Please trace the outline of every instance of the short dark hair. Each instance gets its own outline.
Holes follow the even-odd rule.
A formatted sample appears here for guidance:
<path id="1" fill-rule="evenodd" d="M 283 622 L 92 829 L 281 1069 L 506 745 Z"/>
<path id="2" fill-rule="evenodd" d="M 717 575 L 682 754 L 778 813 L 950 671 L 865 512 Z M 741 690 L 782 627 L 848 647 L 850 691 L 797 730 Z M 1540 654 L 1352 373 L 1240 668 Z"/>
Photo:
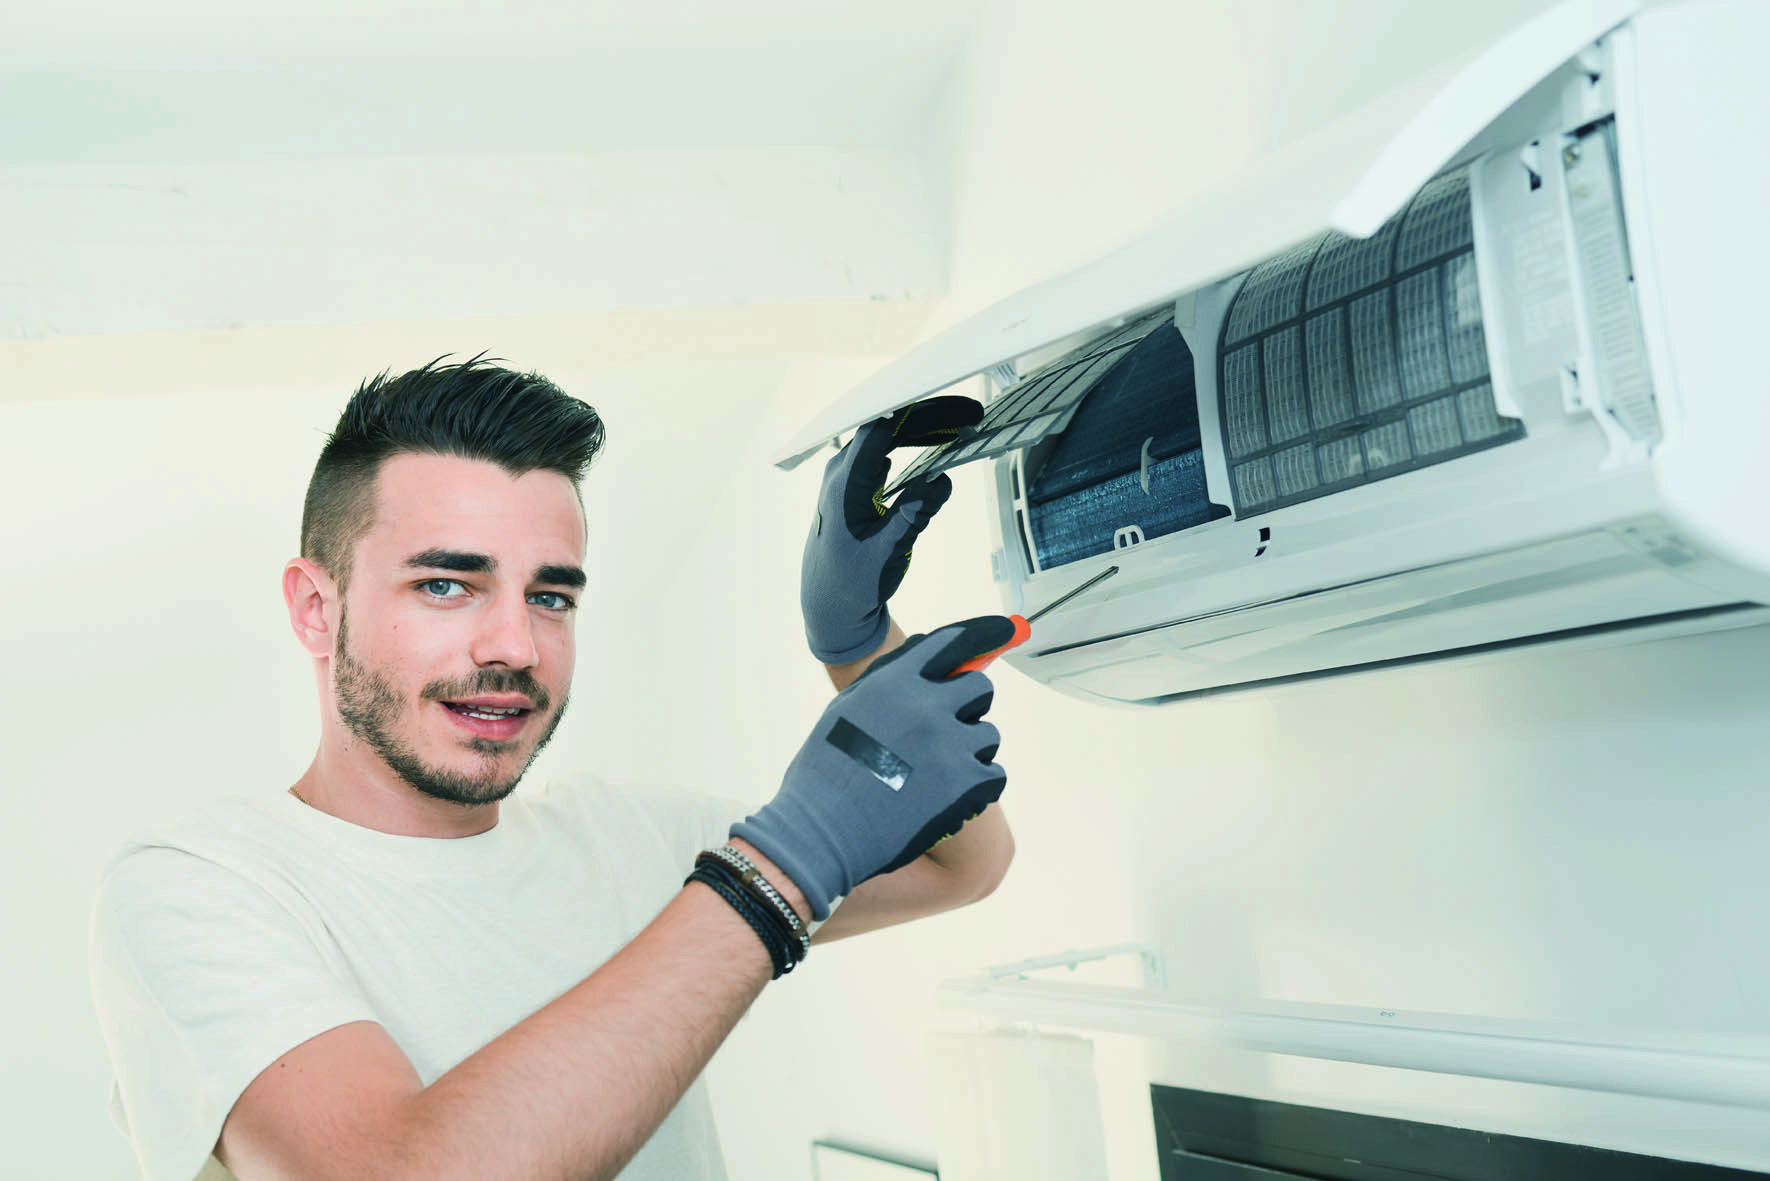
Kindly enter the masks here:
<path id="1" fill-rule="evenodd" d="M 332 576 L 342 593 L 349 578 L 355 546 L 375 523 L 374 483 L 384 460 L 402 453 L 441 454 L 496 463 L 514 477 L 542 469 L 567 476 L 576 491 L 605 438 L 604 426 L 598 412 L 539 374 L 501 369 L 482 353 L 466 362 L 444 366 L 447 355 L 392 379 L 386 371 L 362 383 L 350 399 L 321 452 L 305 495 L 299 553 Z"/>

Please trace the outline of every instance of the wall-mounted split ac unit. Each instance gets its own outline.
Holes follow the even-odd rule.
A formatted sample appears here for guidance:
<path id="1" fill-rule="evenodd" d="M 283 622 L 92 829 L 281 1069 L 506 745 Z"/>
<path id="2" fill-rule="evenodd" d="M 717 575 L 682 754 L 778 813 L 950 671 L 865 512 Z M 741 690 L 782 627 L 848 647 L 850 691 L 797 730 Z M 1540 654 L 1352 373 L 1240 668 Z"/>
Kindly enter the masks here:
<path id="1" fill-rule="evenodd" d="M 995 569 L 1008 608 L 1028 613 L 1112 564 L 1118 575 L 1045 617 L 1008 662 L 1034 678 L 1087 698 L 1152 704 L 1210 691 L 1570 639 L 1640 637 L 1765 622 L 1770 610 L 1770 320 L 1770 75 L 1759 60 L 1770 41 L 1770 4 L 1708 0 L 1658 7 L 1591 0 L 1556 7 L 1425 91 L 1398 95 L 1257 167 L 1235 185 L 1103 259 L 1014 296 L 927 342 L 840 401 L 792 441 L 780 463 L 789 468 L 851 427 L 981 373 L 994 391 L 978 434 L 918 458 L 903 474 L 992 459 L 1001 525 Z"/>

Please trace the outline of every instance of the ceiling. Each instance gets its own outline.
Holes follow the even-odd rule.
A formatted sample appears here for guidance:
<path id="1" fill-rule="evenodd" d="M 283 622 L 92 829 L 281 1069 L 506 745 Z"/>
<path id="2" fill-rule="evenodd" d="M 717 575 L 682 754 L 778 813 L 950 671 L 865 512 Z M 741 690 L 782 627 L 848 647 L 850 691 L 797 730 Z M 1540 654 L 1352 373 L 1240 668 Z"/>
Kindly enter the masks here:
<path id="1" fill-rule="evenodd" d="M 55 5 L 17 6 L 8 14 L 5 54 L 28 59 L 40 55 L 115 53 L 138 59 L 144 55 L 423 56 L 565 54 L 588 48 L 721 48 L 788 43 L 860 43 L 887 40 L 940 40 L 970 25 L 976 0 L 895 0 L 891 5 L 837 5 L 821 0 L 652 0 L 644 5 L 591 0 L 290 0 L 246 5 L 233 0 L 159 0 L 151 6 L 120 0 L 70 0 Z"/>
<path id="2" fill-rule="evenodd" d="M 954 84 L 983 0 L 902 0 L 886 6 L 836 6 L 820 0 L 667 0 L 646 5 L 557 0 L 159 0 L 10 5 L 0 55 L 0 220 L 32 231 L 15 239 L 0 273 L 0 341 L 31 342 L 99 334 L 209 331 L 278 324 L 336 324 L 740 304 L 931 298 L 944 284 L 944 201 L 938 179 Z"/>
<path id="3" fill-rule="evenodd" d="M 0 103 L 16 116 L 0 127 L 0 160 L 13 165 L 111 161 L 261 160 L 339 156 L 572 152 L 640 147 L 897 146 L 913 141 L 944 89 L 976 18 L 977 0 L 904 0 L 873 8 L 800 0 L 669 0 L 644 6 L 524 0 L 502 5 L 485 0 L 240 4 L 231 0 L 167 0 L 150 5 L 75 0 L 69 4 L 13 6 L 0 52 Z"/>

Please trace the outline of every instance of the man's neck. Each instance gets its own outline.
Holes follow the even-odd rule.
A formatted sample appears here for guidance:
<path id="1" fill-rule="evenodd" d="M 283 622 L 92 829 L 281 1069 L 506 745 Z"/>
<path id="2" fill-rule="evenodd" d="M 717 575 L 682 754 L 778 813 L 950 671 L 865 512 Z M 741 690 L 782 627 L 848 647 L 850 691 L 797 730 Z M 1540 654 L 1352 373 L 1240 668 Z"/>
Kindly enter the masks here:
<path id="1" fill-rule="evenodd" d="M 454 838 L 476 835 L 494 828 L 500 815 L 498 802 L 465 806 L 425 796 L 383 767 L 384 775 L 339 773 L 327 774 L 323 752 L 288 791 L 304 804 L 350 823 L 390 834 L 439 838 Z"/>

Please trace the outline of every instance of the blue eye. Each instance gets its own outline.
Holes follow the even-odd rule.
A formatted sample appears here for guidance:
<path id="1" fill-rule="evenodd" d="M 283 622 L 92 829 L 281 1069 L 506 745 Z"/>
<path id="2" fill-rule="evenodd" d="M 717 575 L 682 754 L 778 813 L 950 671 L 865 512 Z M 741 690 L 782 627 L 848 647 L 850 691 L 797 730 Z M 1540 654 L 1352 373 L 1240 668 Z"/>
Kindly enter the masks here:
<path id="1" fill-rule="evenodd" d="M 465 595 L 444 594 L 436 592 L 433 588 L 440 586 L 451 586 L 460 587 L 465 591 L 465 585 L 458 580 L 438 578 L 422 582 L 416 585 L 434 598 L 449 599 L 465 597 Z M 575 609 L 577 604 L 570 596 L 557 592 L 535 592 L 530 598 L 544 597 L 558 600 L 557 605 L 544 605 L 545 609 L 558 613 L 564 613 Z"/>

